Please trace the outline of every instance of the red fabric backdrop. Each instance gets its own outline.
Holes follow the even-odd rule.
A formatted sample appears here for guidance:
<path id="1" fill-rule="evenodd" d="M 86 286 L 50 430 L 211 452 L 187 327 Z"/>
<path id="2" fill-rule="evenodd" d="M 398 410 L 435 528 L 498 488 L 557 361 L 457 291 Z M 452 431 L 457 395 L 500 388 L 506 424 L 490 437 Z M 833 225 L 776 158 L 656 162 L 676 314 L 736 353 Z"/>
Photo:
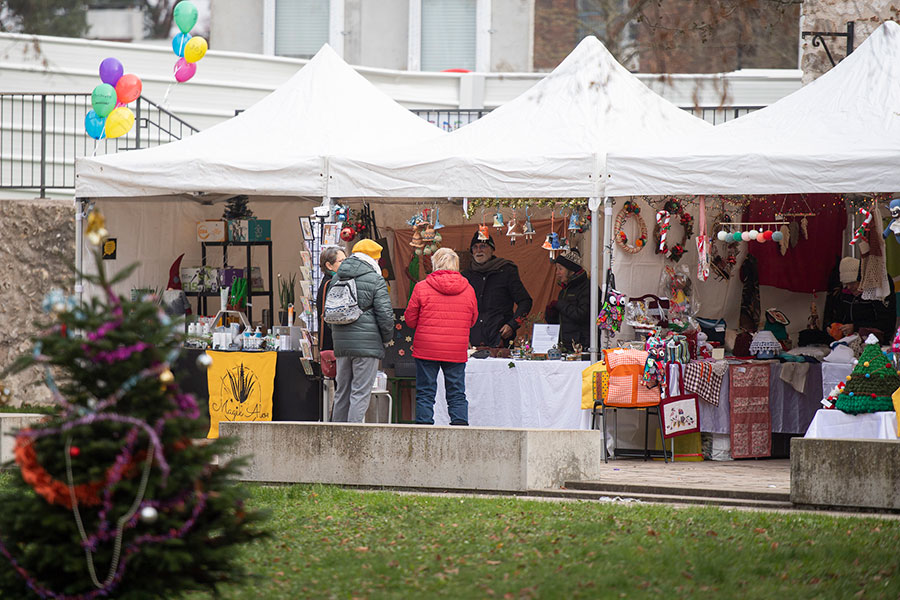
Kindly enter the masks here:
<path id="1" fill-rule="evenodd" d="M 760 222 L 775 221 L 775 213 L 800 213 L 813 212 L 815 216 L 808 217 L 808 239 L 801 238 L 796 246 L 788 249 L 785 255 L 781 255 L 778 243 L 769 242 L 763 243 L 749 242 L 749 250 L 758 260 L 760 285 L 766 285 L 801 293 L 810 293 L 827 290 L 829 274 L 843 253 L 843 233 L 847 224 L 847 212 L 839 197 L 831 194 L 812 194 L 808 195 L 782 195 L 768 196 L 765 200 L 751 202 L 744 214 L 744 222 Z M 799 221 L 799 217 L 785 219 Z"/>
<path id="2" fill-rule="evenodd" d="M 526 243 L 522 235 L 518 238 L 515 246 L 510 245 L 505 226 L 502 230 L 491 228 L 491 235 L 496 246 L 495 255 L 513 261 L 517 266 L 524 285 L 534 300 L 532 314 L 543 312 L 551 297 L 555 299 L 560 288 L 555 282 L 555 265 L 549 261 L 549 252 L 543 249 L 542 245 L 551 228 L 551 220 L 531 221 L 536 232 L 531 243 Z M 405 307 L 408 300 L 409 280 L 407 268 L 415 250 L 408 244 L 412 240 L 413 229 L 394 230 L 394 244 L 392 258 L 400 304 Z M 441 246 L 451 248 L 460 254 L 462 271 L 470 260 L 468 253 L 470 240 L 477 229 L 477 223 L 456 226 L 447 226 L 439 230 L 442 237 Z M 555 220 L 554 228 L 561 238 L 565 236 L 566 221 L 560 218 Z M 583 264 L 589 267 L 589 257 L 583 257 Z M 420 276 L 425 277 L 425 270 L 420 268 Z"/>

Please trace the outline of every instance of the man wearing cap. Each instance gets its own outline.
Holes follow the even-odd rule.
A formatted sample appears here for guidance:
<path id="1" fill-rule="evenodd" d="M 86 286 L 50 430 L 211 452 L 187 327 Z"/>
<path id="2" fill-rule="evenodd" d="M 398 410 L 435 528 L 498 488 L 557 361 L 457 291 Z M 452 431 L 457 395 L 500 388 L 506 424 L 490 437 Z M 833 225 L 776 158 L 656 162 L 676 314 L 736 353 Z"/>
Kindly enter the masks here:
<path id="1" fill-rule="evenodd" d="M 829 294 L 826 300 L 823 318 L 823 328 L 836 340 L 854 333 L 860 333 L 863 337 L 870 332 L 875 333 L 883 345 L 890 342 L 896 329 L 896 297 L 892 278 L 888 277 L 889 293 L 884 299 L 862 299 L 860 287 L 860 260 L 852 257 L 843 257 L 836 269 L 837 277 L 833 274 Z"/>
<path id="2" fill-rule="evenodd" d="M 512 261 L 494 256 L 495 245 L 493 239 L 488 234 L 487 239 L 480 239 L 477 231 L 471 241 L 470 245 L 473 261 L 467 270 L 462 273 L 474 290 L 478 305 L 478 319 L 470 331 L 470 343 L 474 346 L 495 347 L 505 347 L 515 335 L 516 331 L 532 307 L 532 299 L 522 283 L 516 266 Z"/>
<path id="3" fill-rule="evenodd" d="M 546 322 L 560 325 L 559 341 L 567 350 L 572 351 L 574 344 L 580 344 L 584 350 L 590 348 L 590 281 L 581 265 L 581 255 L 577 248 L 560 252 L 552 261 L 556 263 L 556 279 L 561 288 L 557 300 L 553 301 L 545 309 Z"/>
<path id="4" fill-rule="evenodd" d="M 336 363 L 336 387 L 332 421 L 363 423 L 368 406 L 380 359 L 384 357 L 384 348 L 392 338 L 394 322 L 390 296 L 378 262 L 383 248 L 373 240 L 365 239 L 354 245 L 352 255 L 343 261 L 334 276 L 335 280 L 356 280 L 357 303 L 362 313 L 354 322 L 343 325 L 331 325 Z"/>

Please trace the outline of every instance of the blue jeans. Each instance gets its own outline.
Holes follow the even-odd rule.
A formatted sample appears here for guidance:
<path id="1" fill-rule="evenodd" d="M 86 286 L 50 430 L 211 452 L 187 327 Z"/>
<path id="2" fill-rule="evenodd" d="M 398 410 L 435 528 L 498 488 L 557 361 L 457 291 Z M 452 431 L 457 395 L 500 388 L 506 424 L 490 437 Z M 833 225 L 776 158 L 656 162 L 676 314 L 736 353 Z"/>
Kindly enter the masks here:
<path id="1" fill-rule="evenodd" d="M 439 369 L 443 371 L 444 377 L 449 416 L 451 425 L 468 425 L 468 405 L 465 393 L 465 371 L 466 363 L 456 363 L 426 360 L 416 358 L 416 424 L 434 424 L 434 406 L 437 387 L 437 377 Z"/>

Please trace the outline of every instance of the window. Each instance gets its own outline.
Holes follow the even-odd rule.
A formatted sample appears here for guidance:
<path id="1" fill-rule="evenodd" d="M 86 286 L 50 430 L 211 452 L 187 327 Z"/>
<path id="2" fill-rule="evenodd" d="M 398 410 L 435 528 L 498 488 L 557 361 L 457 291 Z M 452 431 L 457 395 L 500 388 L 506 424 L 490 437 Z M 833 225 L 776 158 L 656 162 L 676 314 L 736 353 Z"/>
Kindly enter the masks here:
<path id="1" fill-rule="evenodd" d="M 275 55 L 299 58 L 310 58 L 315 55 L 322 46 L 329 41 L 329 21 L 330 17 L 329 0 L 277 0 L 275 8 Z"/>
<path id="2" fill-rule="evenodd" d="M 421 0 L 421 71 L 438 71 L 455 68 L 474 70 L 476 66 L 476 0 Z"/>

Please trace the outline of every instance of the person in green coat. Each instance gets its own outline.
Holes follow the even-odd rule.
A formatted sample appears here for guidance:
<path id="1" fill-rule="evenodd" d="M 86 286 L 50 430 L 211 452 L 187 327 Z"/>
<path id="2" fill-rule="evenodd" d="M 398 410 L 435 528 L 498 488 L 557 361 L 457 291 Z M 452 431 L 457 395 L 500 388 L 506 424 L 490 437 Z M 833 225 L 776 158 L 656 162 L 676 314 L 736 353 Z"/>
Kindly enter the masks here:
<path id="1" fill-rule="evenodd" d="M 345 325 L 331 325 L 337 367 L 335 398 L 332 421 L 363 423 L 368 406 L 380 359 L 384 357 L 384 349 L 392 338 L 394 320 L 390 296 L 378 262 L 383 248 L 373 240 L 365 239 L 354 245 L 351 256 L 340 265 L 335 277 L 341 280 L 355 279 L 358 305 L 363 312 L 356 321 Z"/>

